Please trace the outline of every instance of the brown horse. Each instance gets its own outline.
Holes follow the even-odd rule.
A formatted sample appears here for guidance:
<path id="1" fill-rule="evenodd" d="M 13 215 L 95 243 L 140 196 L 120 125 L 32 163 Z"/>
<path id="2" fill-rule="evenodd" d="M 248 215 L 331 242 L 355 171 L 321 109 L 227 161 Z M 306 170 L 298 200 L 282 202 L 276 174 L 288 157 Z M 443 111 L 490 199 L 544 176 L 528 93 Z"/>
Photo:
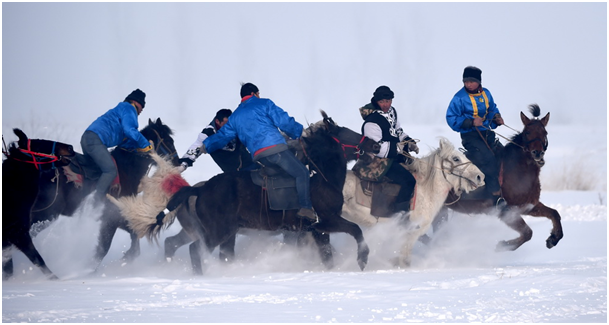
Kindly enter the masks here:
<path id="1" fill-rule="evenodd" d="M 533 103 L 528 107 L 534 118 L 530 120 L 524 113 L 520 114 L 524 127 L 522 132 L 515 135 L 498 155 L 500 163 L 500 179 L 502 196 L 505 200 L 505 204 L 499 206 L 499 218 L 511 228 L 518 232 L 520 236 L 513 239 L 499 242 L 497 250 L 515 250 L 523 244 L 532 238 L 532 231 L 521 216 L 522 214 L 538 217 L 542 216 L 551 220 L 553 225 L 552 231 L 546 242 L 547 248 L 552 248 L 562 239 L 563 233 L 560 215 L 556 210 L 548 207 L 539 201 L 541 189 L 539 177 L 541 167 L 544 163 L 543 157 L 548 145 L 546 126 L 549 120 L 550 114 L 540 119 L 540 107 Z M 494 210 L 495 202 L 490 198 L 474 198 L 464 195 L 460 198 L 451 193 L 445 202 L 449 209 L 464 213 L 484 213 Z M 447 216 L 446 207 L 437 216 Z"/>

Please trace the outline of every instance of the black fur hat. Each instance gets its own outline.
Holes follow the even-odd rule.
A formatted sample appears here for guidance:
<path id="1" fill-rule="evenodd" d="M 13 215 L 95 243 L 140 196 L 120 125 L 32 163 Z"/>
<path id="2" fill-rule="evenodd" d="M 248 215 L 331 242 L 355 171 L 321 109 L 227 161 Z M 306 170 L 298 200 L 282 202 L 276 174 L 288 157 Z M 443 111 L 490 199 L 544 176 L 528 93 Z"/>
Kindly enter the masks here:
<path id="1" fill-rule="evenodd" d="M 124 101 L 127 102 L 131 100 L 133 100 L 139 103 L 142 107 L 143 109 L 145 106 L 145 98 L 146 94 L 142 91 L 140 89 L 136 89 L 127 96 Z"/>
<path id="2" fill-rule="evenodd" d="M 469 81 L 473 81 L 477 82 L 481 85 L 481 75 L 482 71 L 478 68 L 473 66 L 469 66 L 464 69 L 463 76 L 463 82 Z"/>
<path id="3" fill-rule="evenodd" d="M 377 103 L 379 100 L 384 99 L 392 99 L 394 98 L 394 94 L 389 87 L 385 86 L 379 86 L 375 91 L 371 100 L 372 103 Z"/>

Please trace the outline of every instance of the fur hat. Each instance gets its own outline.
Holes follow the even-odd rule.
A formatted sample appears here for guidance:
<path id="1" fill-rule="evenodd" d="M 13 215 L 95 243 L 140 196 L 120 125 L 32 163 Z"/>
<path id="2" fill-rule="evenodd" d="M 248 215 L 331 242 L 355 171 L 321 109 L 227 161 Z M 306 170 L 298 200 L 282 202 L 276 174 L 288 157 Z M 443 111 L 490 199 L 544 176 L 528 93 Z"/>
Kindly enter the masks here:
<path id="1" fill-rule="evenodd" d="M 143 109 L 145 106 L 145 98 L 146 94 L 142 91 L 140 89 L 136 89 L 127 96 L 124 101 L 127 102 L 131 100 L 133 100 L 139 103 L 142 107 Z"/>
<path id="2" fill-rule="evenodd" d="M 394 98 L 394 94 L 389 87 L 385 86 L 379 86 L 375 91 L 371 100 L 372 103 L 375 103 L 383 99 L 392 99 Z"/>
<path id="3" fill-rule="evenodd" d="M 479 82 L 477 83 L 481 84 L 481 75 L 482 71 L 478 68 L 473 66 L 468 66 L 464 69 L 463 76 L 463 82 L 470 81 Z"/>

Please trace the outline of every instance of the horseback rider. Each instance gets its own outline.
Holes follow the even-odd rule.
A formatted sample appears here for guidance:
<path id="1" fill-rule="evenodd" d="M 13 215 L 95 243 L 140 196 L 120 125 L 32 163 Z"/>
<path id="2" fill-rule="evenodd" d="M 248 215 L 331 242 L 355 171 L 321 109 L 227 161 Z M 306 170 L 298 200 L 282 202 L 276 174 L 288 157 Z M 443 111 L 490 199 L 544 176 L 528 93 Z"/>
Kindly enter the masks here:
<path id="1" fill-rule="evenodd" d="M 220 149 L 237 136 L 250 152 L 254 161 L 266 165 L 274 165 L 279 167 L 295 178 L 299 203 L 301 207 L 297 214 L 317 222 L 317 215 L 313 209 L 310 194 L 309 172 L 307 168 L 288 148 L 286 140 L 279 130 L 284 132 L 293 139 L 299 139 L 303 131 L 303 126 L 297 122 L 271 100 L 260 98 L 259 90 L 253 83 L 244 83 L 240 89 L 241 103 L 230 117 L 225 125 L 215 134 L 206 138 L 200 149 L 202 153 L 210 153 Z"/>
<path id="2" fill-rule="evenodd" d="M 404 132 L 398 120 L 397 111 L 392 105 L 393 92 L 388 86 L 380 86 L 374 92 L 370 102 L 359 109 L 364 122 L 362 128 L 363 135 L 378 142 L 381 147 L 380 151 L 371 162 L 367 163 L 360 159 L 353 169 L 356 175 L 364 179 L 381 182 L 384 176 L 393 182 L 400 185 L 400 189 L 395 200 L 395 207 L 394 212 L 410 212 L 410 202 L 413 195 L 416 181 L 413 175 L 399 163 L 411 163 L 411 159 L 407 159 L 401 151 L 420 153 L 415 141 Z M 403 147 L 400 143 L 405 143 Z"/>
<path id="3" fill-rule="evenodd" d="M 212 158 L 221 169 L 224 172 L 237 171 L 243 168 L 249 167 L 252 163 L 251 156 L 239 140 L 238 138 L 234 138 L 220 150 L 216 150 L 210 154 Z M 196 160 L 201 154 L 199 150 L 205 139 L 214 134 L 227 123 L 229 117 L 233 112 L 229 109 L 220 109 L 216 114 L 213 121 L 200 132 L 195 142 L 194 141 L 179 161 L 184 168 L 191 167 Z"/>
<path id="4" fill-rule="evenodd" d="M 497 154 L 503 146 L 496 138 L 493 129 L 505 124 L 489 90 L 481 86 L 481 70 L 473 66 L 468 66 L 464 69 L 463 78 L 464 87 L 457 92 L 452 99 L 447 109 L 446 118 L 448 125 L 455 131 L 460 133 L 462 144 L 467 151 L 468 158 L 485 174 L 486 191 L 496 202 L 501 196 L 500 185 L 498 179 L 499 170 Z"/>
<path id="5" fill-rule="evenodd" d="M 117 168 L 108 148 L 120 145 L 124 148 L 129 149 L 135 149 L 141 153 L 147 153 L 153 148 L 149 141 L 138 130 L 138 122 L 137 118 L 145 107 L 145 93 L 139 89 L 136 89 L 127 96 L 125 100 L 99 117 L 86 129 L 81 138 L 81 146 L 85 157 L 89 157 L 100 169 L 102 173 L 96 185 L 95 203 L 101 203 L 118 173 Z"/>

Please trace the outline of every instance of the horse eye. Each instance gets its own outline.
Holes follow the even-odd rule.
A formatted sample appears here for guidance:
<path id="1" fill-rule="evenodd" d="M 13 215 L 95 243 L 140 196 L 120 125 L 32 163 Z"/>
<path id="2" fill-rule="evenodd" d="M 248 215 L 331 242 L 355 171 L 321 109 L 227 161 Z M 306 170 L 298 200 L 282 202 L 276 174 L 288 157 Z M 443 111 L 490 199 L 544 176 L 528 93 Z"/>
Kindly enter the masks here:
<path id="1" fill-rule="evenodd" d="M 460 161 L 459 157 L 455 157 L 457 156 L 453 157 L 453 161 L 455 162 L 459 162 Z"/>

